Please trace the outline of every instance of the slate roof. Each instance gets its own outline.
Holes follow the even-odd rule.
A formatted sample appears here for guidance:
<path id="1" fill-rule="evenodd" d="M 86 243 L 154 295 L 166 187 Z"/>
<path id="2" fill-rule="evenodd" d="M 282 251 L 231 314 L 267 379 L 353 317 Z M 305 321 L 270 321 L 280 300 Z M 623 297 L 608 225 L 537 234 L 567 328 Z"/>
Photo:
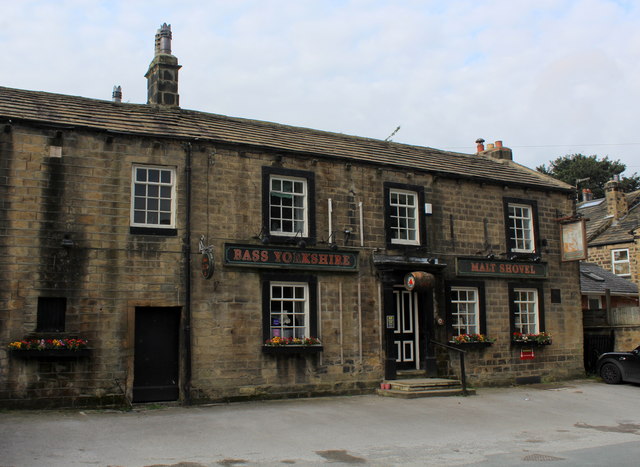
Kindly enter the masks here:
<path id="1" fill-rule="evenodd" d="M 629 295 L 638 294 L 638 286 L 634 283 L 628 280 L 618 276 L 608 271 L 593 263 L 584 262 L 580 262 L 580 281 L 582 294 L 604 294 L 608 288 L 611 294 L 620 295 Z"/>
<path id="2" fill-rule="evenodd" d="M 247 119 L 243 119 L 177 108 L 171 108 L 142 104 L 119 103 L 80 97 L 0 87 L 0 120 L 25 121 L 48 125 L 91 129 L 110 132 L 182 139 L 198 139 L 216 142 L 311 155 L 317 157 L 327 157 L 422 170 L 441 176 L 473 179 L 556 191 L 571 192 L 572 186 L 511 161 L 494 159 L 488 156 L 464 154 L 422 147 Z"/>
<path id="3" fill-rule="evenodd" d="M 586 224 L 588 246 L 596 246 L 610 244 L 634 242 L 634 236 L 631 232 L 640 226 L 640 190 L 632 192 L 625 195 L 629 209 L 627 214 L 616 221 L 613 217 L 607 214 L 607 206 L 604 198 L 580 203 L 577 206 L 577 212 L 589 219 Z"/>

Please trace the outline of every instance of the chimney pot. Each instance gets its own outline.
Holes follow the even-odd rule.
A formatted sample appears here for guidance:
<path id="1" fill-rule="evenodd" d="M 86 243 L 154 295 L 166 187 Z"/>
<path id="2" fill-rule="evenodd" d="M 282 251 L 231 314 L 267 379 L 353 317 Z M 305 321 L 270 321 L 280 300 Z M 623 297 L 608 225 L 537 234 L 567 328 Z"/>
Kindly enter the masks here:
<path id="1" fill-rule="evenodd" d="M 481 138 L 479 138 L 475 141 L 477 144 L 477 153 L 483 152 L 485 150 L 484 145 L 485 140 Z"/>
<path id="2" fill-rule="evenodd" d="M 500 140 L 499 140 L 495 142 L 495 147 L 498 148 L 502 148 L 503 146 L 503 142 Z"/>
<path id="3" fill-rule="evenodd" d="M 494 149 L 494 144 L 492 143 L 488 143 L 487 146 L 487 150 L 491 150 Z"/>
<path id="4" fill-rule="evenodd" d="M 122 93 L 121 86 L 117 85 L 119 86 L 114 86 L 112 94 L 112 98 L 113 102 L 120 103 L 122 102 Z"/>

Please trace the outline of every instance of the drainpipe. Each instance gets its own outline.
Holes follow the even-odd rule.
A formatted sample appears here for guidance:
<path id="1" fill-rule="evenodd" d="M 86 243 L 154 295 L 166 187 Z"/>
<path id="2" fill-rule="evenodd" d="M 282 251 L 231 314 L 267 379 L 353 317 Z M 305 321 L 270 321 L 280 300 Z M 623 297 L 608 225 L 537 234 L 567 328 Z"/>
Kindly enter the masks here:
<path id="1" fill-rule="evenodd" d="M 192 146 L 190 142 L 186 142 L 184 146 L 186 154 L 185 168 L 186 188 L 185 244 L 183 249 L 184 253 L 185 269 L 185 303 L 183 319 L 183 335 L 185 354 L 184 363 L 185 361 L 183 390 L 185 405 L 191 405 L 191 389 L 192 367 L 191 358 L 192 354 L 191 341 L 191 276 L 192 272 L 191 255 L 191 216 L 192 194 L 192 169 L 191 165 L 192 153 Z"/>

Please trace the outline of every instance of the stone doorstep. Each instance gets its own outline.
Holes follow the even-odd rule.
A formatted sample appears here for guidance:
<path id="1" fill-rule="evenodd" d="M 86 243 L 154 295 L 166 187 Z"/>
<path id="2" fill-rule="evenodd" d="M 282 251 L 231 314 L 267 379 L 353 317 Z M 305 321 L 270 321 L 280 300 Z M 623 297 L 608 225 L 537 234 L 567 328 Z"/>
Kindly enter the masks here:
<path id="1" fill-rule="evenodd" d="M 410 379 L 390 380 L 386 380 L 383 382 L 391 385 L 391 389 L 402 391 L 419 391 L 431 389 L 460 388 L 461 384 L 459 380 L 436 378 L 414 378 Z"/>
<path id="2" fill-rule="evenodd" d="M 412 378 L 414 379 L 390 380 L 385 380 L 384 383 L 390 384 L 391 388 L 386 390 L 380 389 L 375 390 L 377 394 L 383 396 L 409 399 L 410 398 L 448 396 L 457 396 L 464 395 L 460 381 L 456 380 L 437 378 Z M 475 390 L 467 389 L 467 395 L 475 395 Z"/>
<path id="3" fill-rule="evenodd" d="M 408 399 L 430 397 L 462 396 L 463 392 L 461 388 L 456 389 L 434 389 L 422 391 L 400 391 L 391 389 L 389 390 L 382 390 L 380 389 L 376 390 L 377 394 L 381 396 Z M 467 395 L 475 395 L 475 390 L 467 390 Z"/>

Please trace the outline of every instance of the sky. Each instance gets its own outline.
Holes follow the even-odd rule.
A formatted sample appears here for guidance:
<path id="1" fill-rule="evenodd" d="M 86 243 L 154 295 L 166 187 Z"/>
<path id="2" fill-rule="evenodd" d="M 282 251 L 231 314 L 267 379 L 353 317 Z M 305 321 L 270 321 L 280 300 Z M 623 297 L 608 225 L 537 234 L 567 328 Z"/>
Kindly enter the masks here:
<path id="1" fill-rule="evenodd" d="M 483 138 L 488 143 L 500 140 L 513 150 L 514 160 L 532 169 L 567 154 L 596 155 L 625 163 L 628 176 L 640 171 L 640 0 L 183 0 L 127 1 L 71 0 L 0 0 L 0 86 L 58 93 L 110 100 L 114 84 L 122 86 L 123 102 L 146 103 L 146 72 L 154 54 L 154 36 L 163 22 L 172 25 L 172 52 L 182 66 L 179 77 L 180 106 L 186 109 L 272 122 L 385 140 L 392 135 L 392 141 L 472 154 L 476 152 L 476 139 Z"/>

